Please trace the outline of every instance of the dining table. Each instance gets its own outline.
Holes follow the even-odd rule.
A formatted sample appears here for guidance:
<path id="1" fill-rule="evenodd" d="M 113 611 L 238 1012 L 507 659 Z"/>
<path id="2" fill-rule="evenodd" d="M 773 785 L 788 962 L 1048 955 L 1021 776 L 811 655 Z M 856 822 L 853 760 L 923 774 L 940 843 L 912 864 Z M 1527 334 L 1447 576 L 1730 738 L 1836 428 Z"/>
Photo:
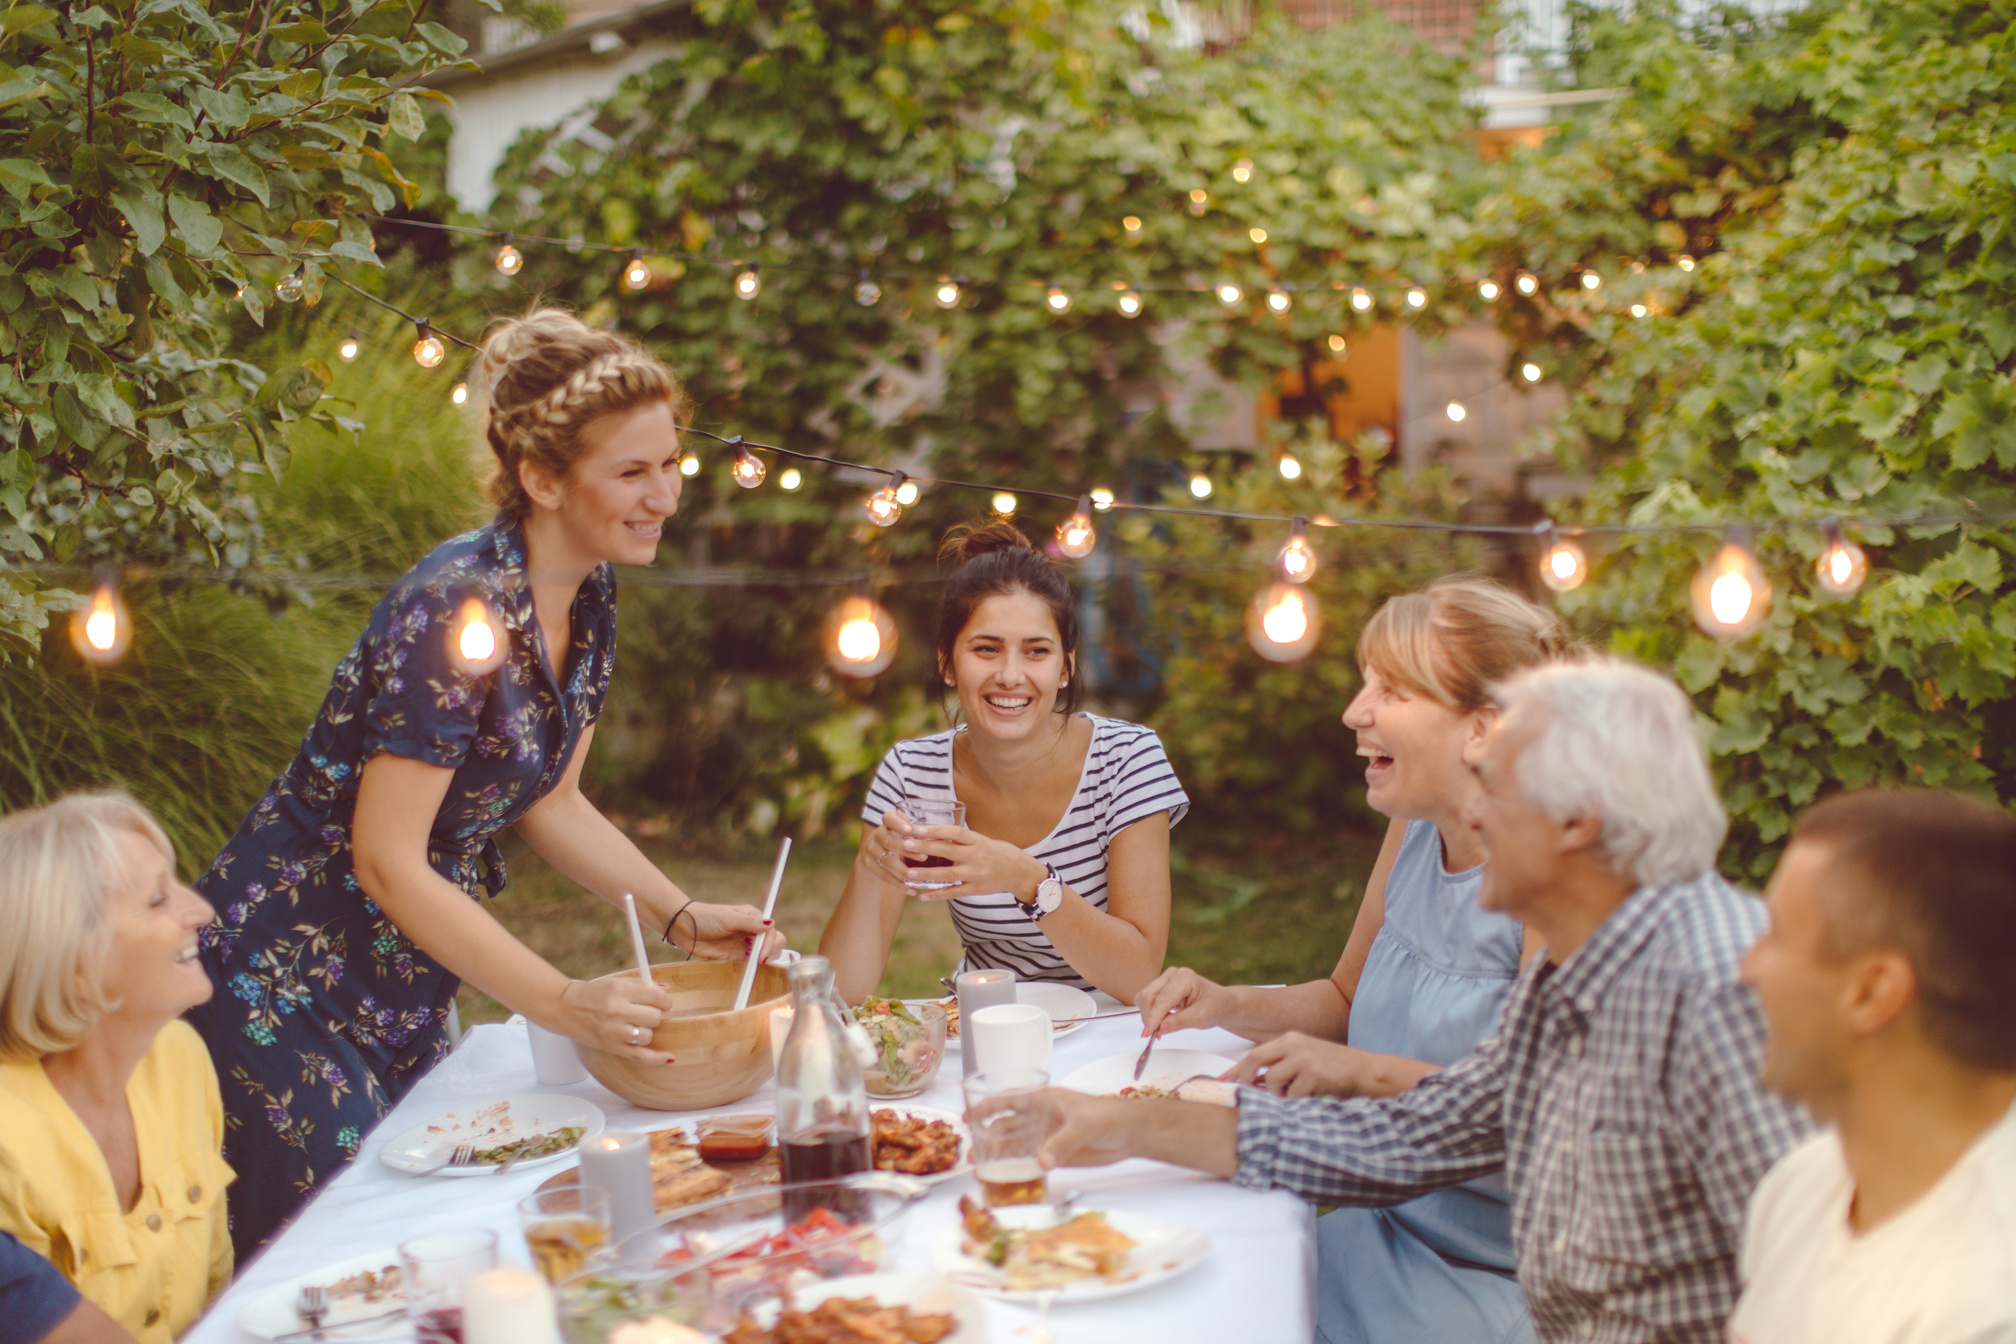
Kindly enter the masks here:
<path id="1" fill-rule="evenodd" d="M 430 1233 L 481 1227 L 497 1232 L 504 1261 L 529 1266 L 532 1260 L 520 1232 L 516 1204 L 552 1175 L 555 1166 L 469 1176 L 412 1176 L 393 1170 L 378 1155 L 387 1142 L 446 1113 L 516 1097 L 564 1093 L 601 1108 L 611 1130 L 652 1131 L 693 1124 L 707 1115 L 775 1112 L 773 1083 L 727 1105 L 688 1113 L 635 1108 L 592 1079 L 557 1088 L 537 1083 L 526 1028 L 516 1021 L 473 1026 L 440 1065 L 420 1080 L 361 1144 L 355 1161 L 326 1184 L 182 1338 L 182 1344 L 260 1344 L 237 1321 L 247 1302 L 318 1268 Z M 1313 1209 L 1287 1192 L 1252 1190 L 1203 1174 L 1143 1159 L 1052 1172 L 1052 1196 L 1076 1191 L 1078 1209 L 1129 1212 L 1179 1222 L 1206 1234 L 1210 1249 L 1195 1265 L 1167 1280 L 1103 1301 L 1054 1304 L 1044 1321 L 1057 1344 L 1165 1344 L 1181 1341 L 1299 1344 L 1312 1338 L 1315 1261 Z M 887 1271 L 932 1273 L 930 1249 L 958 1222 L 958 1196 L 978 1189 L 970 1172 L 936 1183 L 898 1218 Z M 1100 994 L 1096 1016 L 1054 1036 L 1052 1079 L 1111 1056 L 1137 1057 L 1143 1044 L 1139 1018 Z M 988 1339 L 996 1344 L 1033 1343 L 1042 1336 L 1035 1307 L 987 1299 Z M 1156 1049 L 1203 1051 L 1235 1059 L 1248 1047 L 1242 1037 L 1214 1029 L 1168 1032 Z M 961 1111 L 961 1061 L 955 1046 L 928 1090 L 905 1103 Z M 257 1171 L 241 1171 L 239 1183 L 261 1179 Z"/>

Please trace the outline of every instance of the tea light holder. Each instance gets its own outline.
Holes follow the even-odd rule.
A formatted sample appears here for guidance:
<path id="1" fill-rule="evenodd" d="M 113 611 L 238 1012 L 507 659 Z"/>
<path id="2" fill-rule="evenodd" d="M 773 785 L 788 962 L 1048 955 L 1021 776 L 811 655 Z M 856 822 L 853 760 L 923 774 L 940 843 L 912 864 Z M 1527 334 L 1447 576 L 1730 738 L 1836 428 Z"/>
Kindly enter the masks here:
<path id="1" fill-rule="evenodd" d="M 612 1241 L 617 1242 L 656 1223 L 648 1134 L 609 1132 L 580 1145 L 580 1183 L 606 1190 L 609 1200 Z"/>
<path id="2" fill-rule="evenodd" d="M 539 1275 L 514 1265 L 488 1271 L 469 1280 L 463 1287 L 462 1334 L 464 1344 L 560 1344 L 554 1300 L 550 1288 Z"/>
<path id="3" fill-rule="evenodd" d="M 1003 969 L 987 969 L 962 972 L 955 977 L 954 984 L 960 1019 L 960 1041 L 963 1070 L 969 1075 L 977 1073 L 970 1024 L 974 1013 L 985 1007 L 1018 1002 L 1014 972 Z"/>

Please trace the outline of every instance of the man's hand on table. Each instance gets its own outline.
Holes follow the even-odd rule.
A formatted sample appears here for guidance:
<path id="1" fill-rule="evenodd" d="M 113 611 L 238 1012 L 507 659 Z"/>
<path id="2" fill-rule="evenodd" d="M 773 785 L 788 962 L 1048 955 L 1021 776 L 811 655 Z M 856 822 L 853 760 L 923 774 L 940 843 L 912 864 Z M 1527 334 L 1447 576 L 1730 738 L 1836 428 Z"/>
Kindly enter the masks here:
<path id="1" fill-rule="evenodd" d="M 1051 1088 L 1040 1095 L 1045 1112 L 1045 1138 L 1038 1158 L 1045 1168 L 1105 1165 L 1132 1157 L 1149 1158 L 1228 1178 L 1237 1171 L 1237 1109 L 1179 1100 L 1138 1100 L 1090 1096 L 1067 1089 Z"/>

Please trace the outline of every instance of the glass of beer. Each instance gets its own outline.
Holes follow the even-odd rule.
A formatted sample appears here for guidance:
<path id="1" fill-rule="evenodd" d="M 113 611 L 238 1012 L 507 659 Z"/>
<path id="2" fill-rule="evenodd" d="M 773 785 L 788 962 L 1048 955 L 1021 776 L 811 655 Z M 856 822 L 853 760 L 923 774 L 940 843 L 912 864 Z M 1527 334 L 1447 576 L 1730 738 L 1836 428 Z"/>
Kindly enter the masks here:
<path id="1" fill-rule="evenodd" d="M 912 800 L 905 803 L 902 813 L 916 826 L 945 826 L 961 828 L 965 827 L 965 805 L 958 801 Z M 924 874 L 929 868 L 953 866 L 950 859 L 927 854 L 915 857 L 903 856 L 903 864 L 913 871 L 906 884 L 913 890 L 937 890 L 956 885 L 951 882 L 929 878 Z"/>
<path id="2" fill-rule="evenodd" d="M 1037 1158 L 1045 1133 L 1045 1113 L 1038 1097 L 1050 1085 L 1048 1072 L 1035 1069 L 1011 1069 L 978 1074 L 964 1079 L 965 1118 L 972 1135 L 972 1159 L 985 1202 L 991 1206 L 1047 1203 L 1048 1197 L 1047 1177 Z"/>
<path id="3" fill-rule="evenodd" d="M 607 1191 L 598 1186 L 569 1185 L 541 1191 L 518 1202 L 522 1230 L 536 1266 L 549 1284 L 556 1285 L 579 1274 L 610 1242 L 610 1203 Z"/>

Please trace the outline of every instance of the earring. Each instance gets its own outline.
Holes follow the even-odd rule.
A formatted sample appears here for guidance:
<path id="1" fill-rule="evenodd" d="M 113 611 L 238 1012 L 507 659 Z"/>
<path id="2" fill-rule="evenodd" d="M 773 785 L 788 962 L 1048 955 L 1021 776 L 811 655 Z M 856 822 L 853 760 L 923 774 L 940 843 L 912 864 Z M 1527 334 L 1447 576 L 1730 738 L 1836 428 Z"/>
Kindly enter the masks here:
<path id="1" fill-rule="evenodd" d="M 945 686 L 949 688 L 954 686 L 955 682 L 953 678 L 947 677 L 944 681 Z"/>

